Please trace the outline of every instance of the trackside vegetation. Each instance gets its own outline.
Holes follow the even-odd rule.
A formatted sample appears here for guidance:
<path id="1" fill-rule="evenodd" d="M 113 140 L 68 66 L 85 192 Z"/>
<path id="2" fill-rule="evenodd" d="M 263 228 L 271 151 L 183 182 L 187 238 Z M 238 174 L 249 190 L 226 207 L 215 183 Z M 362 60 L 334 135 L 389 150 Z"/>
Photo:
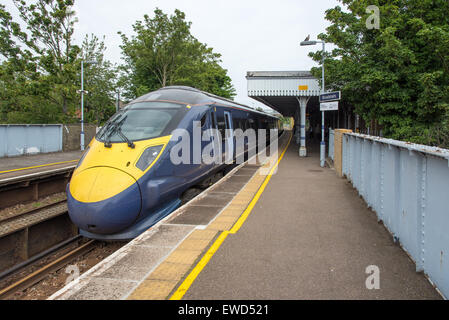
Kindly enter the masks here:
<path id="1" fill-rule="evenodd" d="M 449 146 L 449 1 L 443 0 L 340 0 L 343 6 L 327 9 L 325 17 L 331 24 L 318 38 L 334 45 L 334 49 L 325 55 L 326 81 L 327 89 L 341 90 L 344 102 L 351 105 L 357 113 L 373 131 L 381 131 L 385 137 L 412 142 L 445 147 Z M 373 13 L 366 9 L 371 4 L 379 9 L 379 28 L 367 28 L 367 21 Z M 321 64 L 321 51 L 309 54 L 313 59 Z M 321 78 L 321 69 L 316 67 L 312 71 L 317 78 Z"/>
<path id="2" fill-rule="evenodd" d="M 176 9 L 171 17 L 156 8 L 152 17 L 145 13 L 143 21 L 138 21 L 133 25 L 134 34 L 129 36 L 119 32 L 122 38 L 123 64 L 114 64 L 106 59 L 105 38 L 94 34 L 87 35 L 78 43 L 74 36 L 74 28 L 77 22 L 76 13 L 73 9 L 75 0 L 9 0 L 16 8 L 19 15 L 8 12 L 5 5 L 0 4 L 0 123 L 6 124 L 17 123 L 78 123 L 80 117 L 81 61 L 96 61 L 96 64 L 84 63 L 84 87 L 87 92 L 85 96 L 85 122 L 101 125 L 115 113 L 116 92 L 120 90 L 122 102 L 133 99 L 144 93 L 169 85 L 183 85 L 192 86 L 228 98 L 235 97 L 235 91 L 226 70 L 221 67 L 221 55 L 195 38 L 190 31 L 191 22 L 187 21 L 184 13 Z"/>

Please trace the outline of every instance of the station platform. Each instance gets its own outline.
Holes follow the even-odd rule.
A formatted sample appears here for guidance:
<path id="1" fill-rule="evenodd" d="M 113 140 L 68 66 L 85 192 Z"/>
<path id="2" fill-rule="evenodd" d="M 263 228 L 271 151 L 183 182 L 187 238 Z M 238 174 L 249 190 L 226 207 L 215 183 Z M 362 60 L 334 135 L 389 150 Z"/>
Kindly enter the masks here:
<path id="1" fill-rule="evenodd" d="M 75 167 L 83 152 L 81 151 L 74 151 L 70 152 L 65 152 L 51 153 L 14 157 L 0 158 L 0 181 L 27 175 L 37 174 L 44 171 L 69 168 L 70 167 Z"/>
<path id="2" fill-rule="evenodd" d="M 291 140 L 291 133 L 286 133 L 280 141 L 279 152 L 266 162 L 239 166 L 222 180 L 124 247 L 53 295 L 50 299 L 87 300 L 94 299 L 171 300 L 188 299 L 208 300 L 263 299 L 442 299 L 424 275 L 415 272 L 415 265 L 401 248 L 393 243 L 393 239 L 347 181 L 337 177 L 334 170 L 320 167 L 318 148 L 309 149 L 309 158 L 298 158 L 298 149 Z M 366 285 L 369 276 L 366 272 L 368 266 L 377 266 L 380 271 L 380 289 L 369 290 Z"/>

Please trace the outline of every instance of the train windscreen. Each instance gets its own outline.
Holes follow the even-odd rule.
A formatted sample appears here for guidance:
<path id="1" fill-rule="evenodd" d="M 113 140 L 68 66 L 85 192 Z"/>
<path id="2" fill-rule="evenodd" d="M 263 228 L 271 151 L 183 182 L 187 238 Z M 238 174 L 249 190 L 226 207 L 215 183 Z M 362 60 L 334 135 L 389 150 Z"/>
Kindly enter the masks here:
<path id="1" fill-rule="evenodd" d="M 96 137 L 98 141 L 105 142 L 115 143 L 130 141 L 135 141 L 146 140 L 168 135 L 175 129 L 181 119 L 185 105 L 161 102 L 142 102 L 129 105 L 124 109 L 113 116 L 98 133 Z"/>

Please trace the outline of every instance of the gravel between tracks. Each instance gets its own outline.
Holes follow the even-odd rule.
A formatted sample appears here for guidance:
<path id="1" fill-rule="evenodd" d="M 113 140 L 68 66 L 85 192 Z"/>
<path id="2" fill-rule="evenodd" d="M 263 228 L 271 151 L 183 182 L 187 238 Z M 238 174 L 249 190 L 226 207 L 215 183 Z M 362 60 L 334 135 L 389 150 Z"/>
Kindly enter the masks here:
<path id="1" fill-rule="evenodd" d="M 76 268 L 67 268 L 70 266 L 74 266 L 78 268 L 80 275 L 84 273 L 127 243 L 123 242 L 99 242 L 93 250 L 71 262 L 70 264 L 57 271 L 52 273 L 40 282 L 21 292 L 17 292 L 10 300 L 44 300 L 65 286 L 67 279 L 71 276 L 70 271 Z M 59 251 L 57 255 L 53 255 L 45 259 L 46 262 L 42 262 L 27 269 L 22 271 L 18 276 L 31 273 L 41 267 L 46 263 L 50 262 L 63 254 L 64 253 Z"/>

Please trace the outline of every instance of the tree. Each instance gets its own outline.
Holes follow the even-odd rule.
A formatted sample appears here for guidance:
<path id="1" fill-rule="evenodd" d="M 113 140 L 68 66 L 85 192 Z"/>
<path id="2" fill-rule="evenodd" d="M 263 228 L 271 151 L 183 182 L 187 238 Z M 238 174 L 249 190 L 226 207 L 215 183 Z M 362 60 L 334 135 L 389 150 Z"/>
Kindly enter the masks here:
<path id="1" fill-rule="evenodd" d="M 153 19 L 144 14 L 144 21 L 138 21 L 132 26 L 136 34 L 130 39 L 120 32 L 123 43 L 121 47 L 125 63 L 122 67 L 123 78 L 122 82 L 127 92 L 128 98 L 134 98 L 150 91 L 170 85 L 184 85 L 191 86 L 228 98 L 235 96 L 235 91 L 231 83 L 231 79 L 227 76 L 227 71 L 219 65 L 221 55 L 212 51 L 214 50 L 199 42 L 190 32 L 191 22 L 185 21 L 185 14 L 177 9 L 170 17 L 159 9 L 155 9 Z"/>
<path id="2" fill-rule="evenodd" d="M 114 82 L 116 73 L 112 64 L 104 59 L 105 44 L 93 35 L 90 40 L 87 36 L 82 46 L 75 45 L 73 40 L 74 26 L 77 21 L 73 8 L 74 0 L 36 0 L 29 4 L 21 0 L 12 0 L 19 12 L 21 20 L 26 26 L 26 30 L 22 31 L 19 22 L 15 21 L 3 5 L 0 5 L 0 53 L 5 59 L 0 66 L 0 105 L 1 121 L 9 123 L 55 123 L 77 121 L 80 103 L 79 97 L 81 60 L 86 58 L 98 60 L 98 66 L 86 65 L 85 71 L 86 79 L 86 89 L 92 91 L 86 98 L 86 120 L 101 122 L 108 118 L 113 111 L 113 94 L 116 86 Z"/>
<path id="3" fill-rule="evenodd" d="M 19 120 L 26 121 L 28 117 L 32 116 L 29 122 L 45 120 L 49 122 L 61 119 L 54 119 L 55 114 L 60 116 L 60 112 L 55 112 L 59 107 L 62 111 L 64 120 L 68 114 L 69 107 L 76 98 L 75 80 L 77 73 L 74 65 L 81 48 L 72 44 L 73 26 L 76 21 L 72 8 L 73 0 L 40 0 L 27 5 L 25 1 L 13 0 L 19 12 L 21 18 L 26 25 L 27 31 L 22 31 L 19 23 L 13 20 L 11 15 L 6 11 L 4 6 L 0 6 L 0 20 L 1 30 L 0 53 L 7 59 L 2 66 L 2 82 L 8 90 L 4 91 L 6 103 L 9 120 Z M 8 81 L 5 77 L 6 71 L 12 75 L 12 80 Z"/>
<path id="4" fill-rule="evenodd" d="M 85 117 L 88 122 L 95 123 L 99 125 L 105 122 L 114 114 L 116 109 L 114 105 L 114 95 L 117 90 L 116 76 L 117 74 L 117 67 L 103 57 L 106 47 L 104 43 L 104 38 L 101 42 L 98 37 L 93 34 L 90 36 L 85 36 L 82 46 L 82 55 L 86 61 L 96 61 L 97 63 L 86 68 L 84 75 L 84 86 L 88 93 L 85 99 Z"/>
<path id="5" fill-rule="evenodd" d="M 326 19 L 332 23 L 319 38 L 337 47 L 325 56 L 326 80 L 329 89 L 341 90 L 344 101 L 354 106 L 356 111 L 367 123 L 373 121 L 381 124 L 385 136 L 419 143 L 438 144 L 431 134 L 434 128 L 442 124 L 449 110 L 449 15 L 449 3 L 444 0 L 375 0 L 368 2 L 364 0 L 339 0 L 348 7 L 345 11 L 339 6 L 326 11 Z M 367 29 L 366 22 L 371 13 L 366 12 L 368 4 L 377 6 L 380 10 L 380 29 Z M 321 51 L 309 55 L 316 61 L 321 61 Z M 319 78 L 320 69 L 315 68 L 311 71 Z"/>

